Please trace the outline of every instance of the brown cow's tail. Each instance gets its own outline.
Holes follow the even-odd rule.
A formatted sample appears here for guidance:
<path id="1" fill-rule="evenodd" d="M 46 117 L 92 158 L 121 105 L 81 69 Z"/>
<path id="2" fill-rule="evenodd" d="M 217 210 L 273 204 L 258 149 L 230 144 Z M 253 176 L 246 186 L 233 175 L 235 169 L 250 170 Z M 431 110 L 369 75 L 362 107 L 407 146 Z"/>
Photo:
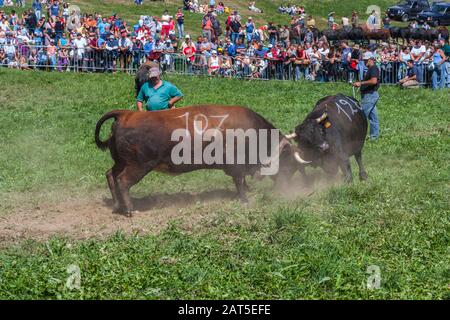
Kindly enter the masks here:
<path id="1" fill-rule="evenodd" d="M 117 119 L 122 113 L 126 112 L 126 110 L 115 110 L 110 112 L 109 112 L 102 116 L 102 118 L 97 122 L 95 132 L 95 142 L 99 149 L 104 150 L 108 148 L 109 146 L 109 141 L 111 137 L 104 141 L 101 141 L 99 136 L 102 124 L 106 121 L 111 118 Z"/>

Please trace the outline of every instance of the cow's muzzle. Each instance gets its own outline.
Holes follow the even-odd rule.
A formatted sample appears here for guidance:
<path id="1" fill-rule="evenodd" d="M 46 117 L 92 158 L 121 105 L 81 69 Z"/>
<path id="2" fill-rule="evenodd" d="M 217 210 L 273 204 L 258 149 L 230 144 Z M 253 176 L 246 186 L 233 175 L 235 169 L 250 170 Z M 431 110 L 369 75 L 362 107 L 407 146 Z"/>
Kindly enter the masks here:
<path id="1" fill-rule="evenodd" d="M 329 148 L 330 147 L 328 143 L 327 142 L 323 142 L 319 147 L 320 151 L 323 152 L 327 151 Z"/>

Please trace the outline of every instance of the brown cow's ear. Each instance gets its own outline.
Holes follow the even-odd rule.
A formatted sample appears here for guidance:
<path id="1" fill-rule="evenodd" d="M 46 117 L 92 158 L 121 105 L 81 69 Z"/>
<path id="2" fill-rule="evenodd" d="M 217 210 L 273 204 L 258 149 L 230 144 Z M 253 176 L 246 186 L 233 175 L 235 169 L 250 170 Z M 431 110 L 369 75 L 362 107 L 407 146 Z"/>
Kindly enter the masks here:
<path id="1" fill-rule="evenodd" d="M 315 119 L 317 123 L 321 123 L 323 121 L 327 118 L 327 112 L 324 112 L 321 116 Z"/>

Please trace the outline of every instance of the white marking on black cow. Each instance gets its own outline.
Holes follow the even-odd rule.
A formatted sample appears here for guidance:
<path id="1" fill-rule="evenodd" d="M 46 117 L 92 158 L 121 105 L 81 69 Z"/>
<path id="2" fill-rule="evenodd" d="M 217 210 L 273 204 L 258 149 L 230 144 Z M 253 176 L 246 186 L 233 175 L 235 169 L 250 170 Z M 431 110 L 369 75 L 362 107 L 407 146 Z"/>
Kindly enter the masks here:
<path id="1" fill-rule="evenodd" d="M 335 104 L 338 110 L 339 115 L 341 112 L 342 111 L 349 120 L 351 123 L 353 115 L 359 111 L 357 107 L 356 106 L 356 110 L 347 100 L 343 99 L 339 99 Z M 346 111 L 345 109 L 350 109 Z"/>

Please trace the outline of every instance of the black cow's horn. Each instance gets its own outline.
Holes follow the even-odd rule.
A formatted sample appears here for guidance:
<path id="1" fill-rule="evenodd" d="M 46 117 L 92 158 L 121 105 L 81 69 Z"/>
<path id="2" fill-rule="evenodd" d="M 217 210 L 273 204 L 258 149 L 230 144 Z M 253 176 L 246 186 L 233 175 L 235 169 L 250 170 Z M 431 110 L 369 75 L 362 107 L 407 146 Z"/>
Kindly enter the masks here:
<path id="1" fill-rule="evenodd" d="M 285 136 L 285 137 L 290 140 L 291 139 L 293 139 L 297 136 L 295 132 L 293 133 Z"/>
<path id="2" fill-rule="evenodd" d="M 300 163 L 303 164 L 308 164 L 312 162 L 310 161 L 303 160 L 298 152 L 295 152 L 294 155 L 295 159 Z"/>
<path id="3" fill-rule="evenodd" d="M 320 117 L 316 119 L 317 124 L 318 123 L 321 123 L 323 121 L 327 118 L 327 114 L 325 111 Z"/>

